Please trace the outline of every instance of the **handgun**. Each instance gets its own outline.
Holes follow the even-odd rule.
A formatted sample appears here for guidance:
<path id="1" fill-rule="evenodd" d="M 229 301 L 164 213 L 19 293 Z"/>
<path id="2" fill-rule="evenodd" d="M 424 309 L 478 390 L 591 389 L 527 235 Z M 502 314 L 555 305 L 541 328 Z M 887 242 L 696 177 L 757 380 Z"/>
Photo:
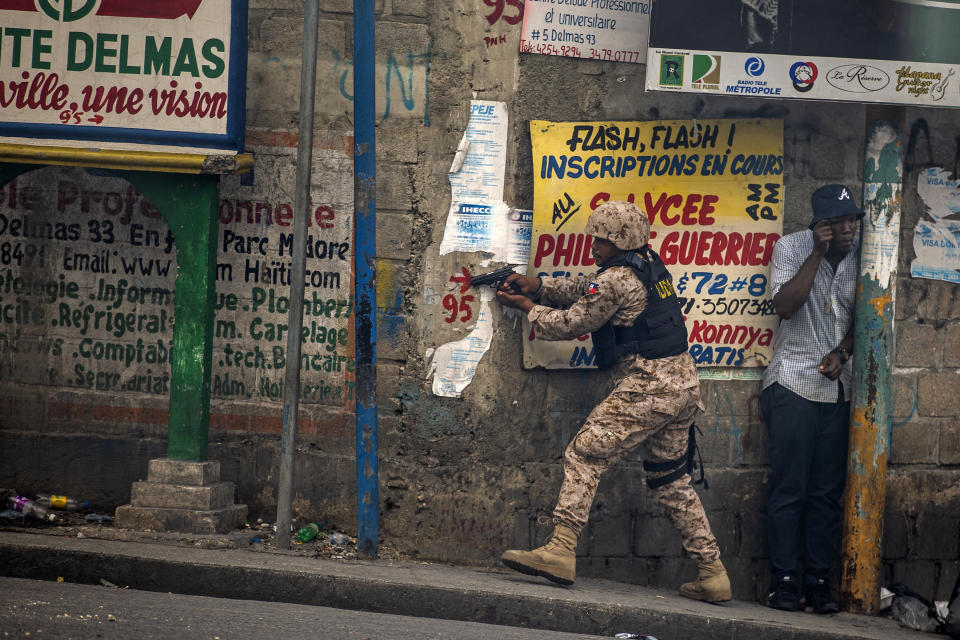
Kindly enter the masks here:
<path id="1" fill-rule="evenodd" d="M 470 286 L 490 285 L 493 289 L 498 289 L 511 274 L 516 273 L 511 267 L 504 267 L 493 271 L 473 276 L 470 280 Z M 514 293 L 521 293 L 520 288 L 512 282 L 510 286 Z"/>

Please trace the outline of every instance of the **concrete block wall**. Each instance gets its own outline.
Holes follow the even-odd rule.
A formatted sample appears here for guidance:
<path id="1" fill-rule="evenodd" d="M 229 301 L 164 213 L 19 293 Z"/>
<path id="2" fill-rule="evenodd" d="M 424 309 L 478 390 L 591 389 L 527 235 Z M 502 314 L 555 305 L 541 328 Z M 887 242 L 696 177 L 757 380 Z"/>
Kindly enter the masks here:
<path id="1" fill-rule="evenodd" d="M 456 286 L 449 277 L 483 262 L 482 254 L 438 254 L 450 199 L 447 171 L 466 126 L 471 98 L 504 101 L 510 109 L 505 198 L 513 207 L 532 208 L 534 194 L 528 121 L 756 117 L 783 119 L 785 156 L 785 234 L 807 227 L 809 194 L 822 183 L 843 182 L 859 191 L 866 109 L 861 105 L 644 92 L 645 66 L 517 53 L 520 27 L 502 19 L 489 23 L 490 7 L 479 0 L 428 3 L 423 0 L 383 0 L 377 3 L 378 394 L 380 439 L 381 536 L 391 547 L 414 558 L 492 566 L 505 548 L 538 545 L 550 530 L 549 519 L 561 481 L 563 450 L 607 387 L 600 372 L 522 370 L 520 326 L 496 311 L 493 341 L 461 399 L 440 398 L 431 394 L 428 352 L 471 329 L 446 323 L 441 299 Z M 236 306 L 219 309 L 212 410 L 210 458 L 221 461 L 222 479 L 237 483 L 237 501 L 249 505 L 251 519 L 275 517 L 281 402 L 277 372 L 262 366 L 231 368 L 218 364 L 226 349 L 270 353 L 281 341 L 251 337 L 252 322 L 285 323 L 281 311 L 244 311 L 269 291 L 280 297 L 284 286 L 250 281 L 247 259 L 279 259 L 280 228 L 273 217 L 246 218 L 248 211 L 278 211 L 293 202 L 303 4 L 286 0 L 250 1 L 247 148 L 257 158 L 253 177 L 226 177 L 221 184 L 221 232 L 268 238 L 268 255 L 252 255 L 223 240 L 219 263 L 232 267 L 232 278 L 219 281 L 217 291 L 237 296 Z M 913 224 L 923 213 L 915 191 L 915 171 L 922 166 L 955 167 L 957 125 L 946 110 L 906 109 L 906 130 L 925 119 L 931 138 L 917 141 L 905 183 L 903 232 L 896 302 L 896 359 L 891 394 L 894 408 L 884 552 L 887 576 L 931 597 L 945 597 L 957 572 L 960 458 L 956 421 L 960 408 L 960 302 L 955 285 L 909 278 Z M 81 492 L 103 508 L 127 503 L 132 483 L 146 478 L 147 461 L 165 452 L 166 401 L 164 395 L 102 391 L 6 375 L 0 378 L 0 486 Z M 704 381 L 700 387 L 708 411 L 698 421 L 711 489 L 700 491 L 740 598 L 760 598 L 768 585 L 763 533 L 767 474 L 766 433 L 759 414 L 759 381 Z M 578 551 L 578 573 L 673 589 L 695 570 L 647 491 L 639 458 L 626 461 L 604 476 Z M 317 240 L 351 243 L 346 259 L 352 259 L 352 2 L 325 2 L 320 21 L 312 192 Z M 302 400 L 293 515 L 351 531 L 356 526 L 352 373 L 315 371 L 306 380 L 317 389 Z M 317 261 L 307 266 L 340 275 L 340 286 L 315 289 L 323 299 L 348 300 L 350 263 Z M 350 318 L 322 316 L 324 328 L 348 331 L 347 345 L 311 345 L 312 353 L 352 355 L 353 328 Z M 40 475 L 44 459 L 60 460 L 60 470 Z M 0 365 L 15 356 L 4 346 Z"/>
<path id="2" fill-rule="evenodd" d="M 960 542 L 960 524 L 957 520 L 956 487 L 960 458 L 958 454 L 960 403 L 960 291 L 956 284 L 910 277 L 910 264 L 914 257 L 913 230 L 919 219 L 930 219 L 917 192 L 918 173 L 929 167 L 941 167 L 955 174 L 959 126 L 947 111 L 911 109 L 907 111 L 907 161 L 903 189 L 903 213 L 895 311 L 895 363 L 892 392 L 893 414 L 883 547 L 885 574 L 890 581 L 922 586 L 923 593 L 935 593 L 939 599 L 947 598 L 958 574 L 958 546 Z M 930 135 L 922 133 L 925 125 Z"/>

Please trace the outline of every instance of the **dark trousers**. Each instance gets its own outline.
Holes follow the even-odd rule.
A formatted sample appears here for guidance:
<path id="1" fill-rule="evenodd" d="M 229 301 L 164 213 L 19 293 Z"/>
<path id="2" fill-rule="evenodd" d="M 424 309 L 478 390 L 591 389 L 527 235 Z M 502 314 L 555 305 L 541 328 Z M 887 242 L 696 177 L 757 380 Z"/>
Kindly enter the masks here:
<path id="1" fill-rule="evenodd" d="M 841 503 L 845 481 L 849 427 L 850 401 L 844 401 L 842 387 L 838 381 L 838 401 L 831 403 L 809 401 L 776 383 L 766 388 L 762 393 L 761 410 L 767 427 L 771 470 L 767 515 L 767 541 L 772 576 L 775 581 L 786 575 L 796 576 L 797 542 L 802 521 L 805 545 L 805 584 L 810 584 L 820 578 L 827 579 L 837 549 L 842 518 Z"/>

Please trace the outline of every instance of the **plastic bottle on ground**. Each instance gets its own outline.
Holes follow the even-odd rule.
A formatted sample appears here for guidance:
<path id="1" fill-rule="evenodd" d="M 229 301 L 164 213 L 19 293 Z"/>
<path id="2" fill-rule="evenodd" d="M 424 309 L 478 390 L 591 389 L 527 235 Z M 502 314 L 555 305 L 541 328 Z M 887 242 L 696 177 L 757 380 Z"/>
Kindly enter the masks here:
<path id="1" fill-rule="evenodd" d="M 346 534 L 339 532 L 337 532 L 330 535 L 329 539 L 329 543 L 335 546 L 342 545 L 348 542 L 350 540 Z"/>
<path id="2" fill-rule="evenodd" d="M 316 538 L 321 527 L 320 523 L 311 523 L 301 528 L 297 532 L 297 537 L 300 542 L 305 543 L 310 541 Z"/>
<path id="3" fill-rule="evenodd" d="M 90 522 L 94 522 L 102 524 L 111 522 L 112 520 L 111 516 L 105 514 L 93 513 L 89 513 L 84 516 L 85 521 Z"/>
<path id="4" fill-rule="evenodd" d="M 14 494 L 7 498 L 9 504 L 14 510 L 22 512 L 26 516 L 42 520 L 51 521 L 55 520 L 56 516 L 52 514 L 43 506 L 21 495 Z"/>
<path id="5" fill-rule="evenodd" d="M 67 496 L 52 494 L 37 495 L 35 502 L 45 507 L 64 510 L 75 510 L 86 509 L 89 503 L 85 501 L 81 502 L 73 498 L 68 498 Z"/>

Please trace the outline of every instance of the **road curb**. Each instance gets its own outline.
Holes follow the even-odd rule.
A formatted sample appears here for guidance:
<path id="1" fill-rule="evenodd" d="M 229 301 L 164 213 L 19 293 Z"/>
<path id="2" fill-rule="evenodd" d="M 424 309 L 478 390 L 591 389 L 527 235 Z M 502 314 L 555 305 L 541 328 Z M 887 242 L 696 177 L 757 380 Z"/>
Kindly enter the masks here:
<path id="1" fill-rule="evenodd" d="M 13 577 L 95 584 L 105 580 L 112 584 L 141 590 L 238 599 L 294 603 L 384 613 L 524 627 L 605 636 L 627 631 L 656 635 L 663 640 L 716 639 L 849 640 L 853 638 L 923 638 L 927 635 L 900 630 L 893 621 L 846 614 L 824 617 L 807 614 L 778 612 L 750 603 L 734 602 L 721 606 L 693 602 L 655 590 L 604 581 L 586 581 L 574 589 L 557 588 L 525 577 L 444 566 L 406 563 L 384 565 L 375 561 L 341 562 L 235 550 L 211 550 L 136 543 L 0 533 L 0 574 Z"/>

